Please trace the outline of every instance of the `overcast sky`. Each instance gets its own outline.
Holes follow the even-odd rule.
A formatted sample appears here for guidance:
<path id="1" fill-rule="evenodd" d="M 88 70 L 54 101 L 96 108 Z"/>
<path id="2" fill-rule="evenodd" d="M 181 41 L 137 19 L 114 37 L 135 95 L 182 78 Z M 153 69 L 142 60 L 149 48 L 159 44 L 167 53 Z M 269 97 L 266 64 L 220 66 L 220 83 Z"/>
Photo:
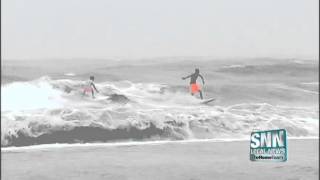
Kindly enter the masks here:
<path id="1" fill-rule="evenodd" d="M 273 57 L 318 58 L 318 40 L 319 36 L 318 17 L 318 0 L 169 0 L 58 0 L 2 0 L 2 39 L 2 59 L 91 58 L 128 57 L 187 56 L 209 56 L 226 58 L 231 57 Z"/>

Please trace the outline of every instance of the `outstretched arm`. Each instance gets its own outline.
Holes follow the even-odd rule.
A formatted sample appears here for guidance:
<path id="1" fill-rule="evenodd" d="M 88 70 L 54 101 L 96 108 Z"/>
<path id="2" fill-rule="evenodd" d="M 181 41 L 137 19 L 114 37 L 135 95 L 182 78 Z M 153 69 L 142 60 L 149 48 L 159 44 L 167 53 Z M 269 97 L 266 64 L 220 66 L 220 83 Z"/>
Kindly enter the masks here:
<path id="1" fill-rule="evenodd" d="M 182 77 L 183 81 L 184 80 L 191 77 L 192 75 L 193 74 L 186 76 L 187 77 Z"/>
<path id="2" fill-rule="evenodd" d="M 205 84 L 205 82 L 203 76 L 199 74 L 199 76 L 202 80 L 202 83 Z"/>
<path id="3" fill-rule="evenodd" d="M 99 93 L 99 92 L 96 87 L 94 83 L 92 83 L 92 85 L 96 92 Z"/>

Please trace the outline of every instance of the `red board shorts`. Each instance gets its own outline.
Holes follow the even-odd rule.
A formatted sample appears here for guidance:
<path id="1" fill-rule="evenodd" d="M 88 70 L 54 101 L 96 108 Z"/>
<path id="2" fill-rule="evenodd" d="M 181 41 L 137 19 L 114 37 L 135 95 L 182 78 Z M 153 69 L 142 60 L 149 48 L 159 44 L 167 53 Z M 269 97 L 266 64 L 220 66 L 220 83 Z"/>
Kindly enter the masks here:
<path id="1" fill-rule="evenodd" d="M 84 92 L 93 92 L 93 89 L 90 87 L 86 87 L 85 89 L 84 87 Z"/>
<path id="2" fill-rule="evenodd" d="M 200 86 L 198 84 L 194 83 L 195 84 L 190 84 L 191 92 L 192 93 L 196 93 L 200 91 Z"/>

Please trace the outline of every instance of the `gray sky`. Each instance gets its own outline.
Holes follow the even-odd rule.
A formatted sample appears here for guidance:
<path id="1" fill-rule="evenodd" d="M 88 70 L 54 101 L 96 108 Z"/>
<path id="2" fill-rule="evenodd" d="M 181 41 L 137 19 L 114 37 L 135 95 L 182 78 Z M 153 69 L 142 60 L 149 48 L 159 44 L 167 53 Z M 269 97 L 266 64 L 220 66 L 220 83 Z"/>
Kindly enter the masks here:
<path id="1" fill-rule="evenodd" d="M 164 56 L 193 56 L 234 57 L 275 57 L 318 58 L 318 34 L 319 30 L 318 23 L 318 0 L 191 0 L 105 0 L 2 0 L 2 55 L 4 59 L 55 58 L 105 58 L 117 56 L 130 58 Z"/>

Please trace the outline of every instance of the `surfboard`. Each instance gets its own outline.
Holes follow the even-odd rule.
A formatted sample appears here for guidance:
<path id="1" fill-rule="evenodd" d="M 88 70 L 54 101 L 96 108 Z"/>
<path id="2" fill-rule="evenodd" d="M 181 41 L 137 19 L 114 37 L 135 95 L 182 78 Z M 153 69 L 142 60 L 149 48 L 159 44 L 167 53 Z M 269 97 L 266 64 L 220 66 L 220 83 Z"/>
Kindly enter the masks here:
<path id="1" fill-rule="evenodd" d="M 207 104 L 215 100 L 215 98 L 210 98 L 208 99 L 203 100 L 202 99 L 201 104 Z"/>

